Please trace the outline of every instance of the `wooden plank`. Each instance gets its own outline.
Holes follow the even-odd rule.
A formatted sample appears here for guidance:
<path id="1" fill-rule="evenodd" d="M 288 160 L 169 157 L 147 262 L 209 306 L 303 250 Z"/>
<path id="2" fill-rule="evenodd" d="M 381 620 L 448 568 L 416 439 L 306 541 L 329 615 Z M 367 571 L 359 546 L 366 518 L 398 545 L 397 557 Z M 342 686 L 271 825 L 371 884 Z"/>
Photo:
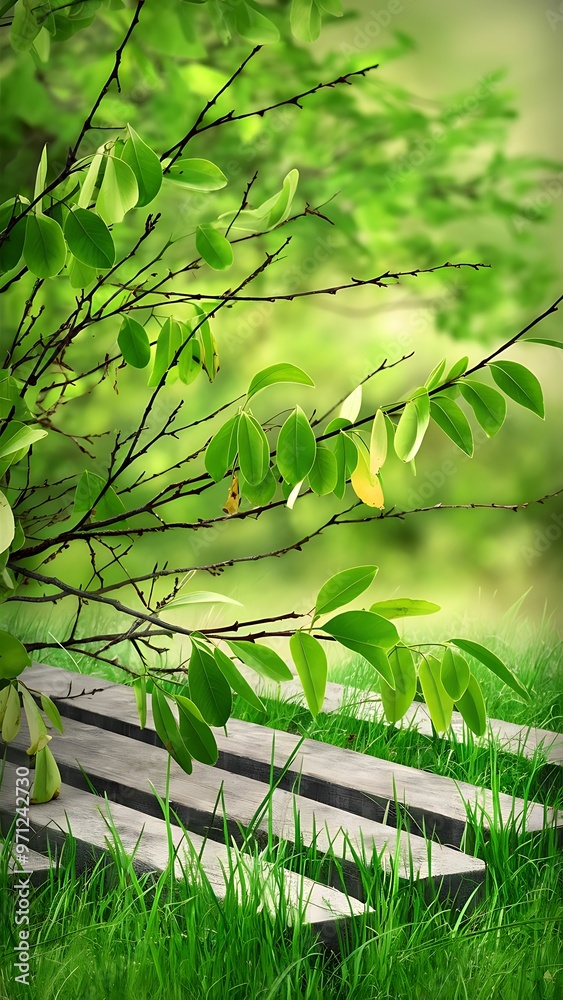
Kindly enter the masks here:
<path id="1" fill-rule="evenodd" d="M 179 826 L 171 826 L 170 833 L 176 854 L 174 865 L 176 877 L 198 878 L 193 858 L 199 855 L 201 869 L 218 899 L 224 899 L 230 883 L 240 894 L 243 886 L 252 886 L 256 877 L 260 877 L 266 904 L 273 909 L 279 909 L 282 891 L 289 923 L 301 916 L 304 923 L 311 925 L 326 943 L 335 944 L 349 922 L 366 915 L 366 908 L 359 900 L 283 868 L 283 885 L 280 885 L 280 868 L 260 860 L 258 869 L 253 859 L 230 850 L 223 844 L 191 834 L 188 842 Z M 106 801 L 91 793 L 66 784 L 58 799 L 46 804 L 29 806 L 31 855 L 44 868 L 50 862 L 38 852 L 50 852 L 57 857 L 70 830 L 76 842 L 77 865 L 79 869 L 87 868 L 106 852 L 113 839 L 108 826 L 110 816 L 118 831 L 124 850 L 134 857 L 133 865 L 137 872 L 164 871 L 168 864 L 168 832 L 164 819 L 144 814 L 124 804 Z M 13 802 L 15 798 L 15 766 L 7 762 L 0 794 L 0 828 L 7 830 L 13 818 Z"/>
<path id="2" fill-rule="evenodd" d="M 531 760 L 538 752 L 544 754 L 548 763 L 563 767 L 563 735 L 550 730 L 511 723 L 496 719 L 488 719 L 486 734 L 479 738 L 471 734 L 471 739 L 478 745 L 496 743 L 504 752 L 521 755 Z M 344 711 L 351 717 L 360 721 L 386 721 L 379 697 L 374 692 L 328 682 L 323 710 L 328 713 Z M 260 681 L 256 687 L 257 693 L 264 697 L 277 698 L 305 706 L 305 698 L 301 684 L 296 680 L 281 684 Z M 413 703 L 399 722 L 395 724 L 396 728 L 414 728 L 423 735 L 432 736 L 433 732 L 429 714 L 425 704 Z M 453 712 L 450 732 L 458 743 L 468 742 L 468 730 L 460 713 Z M 251 672 L 245 671 L 247 678 Z"/>
<path id="3" fill-rule="evenodd" d="M 23 854 L 13 855 L 8 864 L 7 872 L 9 883 L 15 883 L 23 879 L 29 878 L 30 885 L 37 887 L 41 885 L 48 880 L 50 871 L 53 867 L 52 861 L 47 857 L 31 849 L 27 849 Z"/>
<path id="4" fill-rule="evenodd" d="M 325 804 L 279 789 L 271 794 L 269 806 L 257 823 L 252 822 L 270 790 L 264 783 L 214 767 L 195 763 L 189 777 L 171 760 L 169 795 L 172 809 L 190 831 L 223 840 L 225 825 L 235 841 L 242 842 L 241 831 L 252 825 L 259 843 L 266 843 L 270 835 L 296 845 L 299 840 L 306 847 L 314 846 L 321 857 L 331 850 L 342 866 L 348 893 L 362 898 L 361 878 L 353 858 L 355 852 L 369 863 L 375 850 L 386 871 L 395 866 L 399 877 L 408 880 L 413 876 L 430 891 L 463 903 L 484 880 L 485 866 L 481 860 L 467 856 L 458 851 Z M 98 792 L 106 792 L 111 799 L 153 816 L 159 815 L 160 809 L 152 788 L 164 797 L 166 789 L 166 771 L 169 757 L 164 749 L 70 719 L 64 718 L 65 733 L 57 741 L 57 760 L 65 783 L 88 791 L 91 781 Z M 8 759 L 20 763 L 24 761 L 28 735 L 23 730 L 7 748 Z M 329 873 L 328 878 L 336 878 L 338 873 Z"/>
<path id="5" fill-rule="evenodd" d="M 563 822 L 541 805 L 500 794 L 496 806 L 491 792 L 466 783 L 312 740 L 304 740 L 280 787 L 291 790 L 298 780 L 300 794 L 377 821 L 396 825 L 398 809 L 404 822 L 409 821 L 414 832 L 424 832 L 447 844 L 459 846 L 466 825 L 467 813 L 466 802 L 472 809 L 479 810 L 486 829 L 494 822 L 522 827 L 525 817 L 527 830 L 538 830 L 548 823 Z M 31 685 L 49 694 L 66 715 L 145 742 L 158 743 L 149 709 L 146 729 L 141 731 L 132 688 L 103 681 L 97 678 L 43 666 L 35 666 L 24 675 Z M 297 736 L 233 719 L 228 722 L 228 736 L 221 730 L 215 730 L 221 768 L 262 781 L 269 781 L 272 765 L 275 778 L 295 751 L 299 741 Z"/>

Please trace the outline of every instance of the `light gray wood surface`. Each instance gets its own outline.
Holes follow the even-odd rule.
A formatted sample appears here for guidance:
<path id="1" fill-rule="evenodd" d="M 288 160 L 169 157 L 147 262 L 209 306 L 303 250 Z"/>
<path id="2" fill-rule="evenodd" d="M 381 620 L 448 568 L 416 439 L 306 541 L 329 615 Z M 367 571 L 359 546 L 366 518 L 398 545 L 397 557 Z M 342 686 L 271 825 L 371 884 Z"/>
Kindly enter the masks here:
<path id="1" fill-rule="evenodd" d="M 225 824 L 231 836 L 241 842 L 241 831 L 253 823 L 256 812 L 263 809 L 262 817 L 253 825 L 258 843 L 266 843 L 270 832 L 275 838 L 314 847 L 322 856 L 330 849 L 341 864 L 348 892 L 358 898 L 362 897 L 361 879 L 354 858 L 354 852 L 370 861 L 375 850 L 386 871 L 395 866 L 399 878 L 409 879 L 413 876 L 431 892 L 464 901 L 485 878 L 484 862 L 455 850 L 354 814 L 281 789 L 275 789 L 266 808 L 263 802 L 269 790 L 265 783 L 227 771 L 194 762 L 192 775 L 188 776 L 171 760 L 169 793 L 171 808 L 190 831 L 223 840 Z M 61 798 L 64 804 L 65 789 L 70 786 L 107 793 L 112 800 L 149 815 L 158 816 L 161 811 L 152 789 L 163 797 L 166 791 L 167 750 L 71 719 L 64 718 L 64 735 L 57 738 L 56 757 L 64 783 Z M 17 763 L 24 762 L 28 737 L 23 725 L 20 734 L 8 747 L 8 759 Z M 327 879 L 339 878 L 336 872 L 327 872 Z"/>
<path id="2" fill-rule="evenodd" d="M 479 745 L 494 743 L 505 752 L 516 754 L 532 759 L 538 752 L 545 755 L 547 762 L 563 767 L 563 735 L 549 730 L 520 725 L 490 718 L 487 724 L 487 732 L 480 738 L 470 734 L 470 738 Z M 367 720 L 385 721 L 381 702 L 376 693 L 349 686 L 328 682 L 323 709 L 327 713 L 346 711 L 349 716 L 360 721 Z M 269 681 L 259 681 L 256 685 L 256 674 L 253 681 L 258 694 L 264 697 L 273 697 L 305 705 L 305 699 L 302 687 L 298 680 L 280 684 Z M 432 727 L 427 706 L 421 703 L 413 703 L 395 728 L 414 728 L 423 735 L 432 736 Z M 468 731 L 460 713 L 454 711 L 449 732 L 446 737 L 465 744 L 468 740 Z M 248 680 L 251 676 L 251 671 L 243 670 Z"/>
<path id="3" fill-rule="evenodd" d="M 415 833 L 423 831 L 446 844 L 459 846 L 466 825 L 467 807 L 478 811 L 485 827 L 510 823 L 520 828 L 525 820 L 527 830 L 539 830 L 545 825 L 563 821 L 541 805 L 502 794 L 495 801 L 490 791 L 414 768 L 311 740 L 304 740 L 281 785 L 285 789 L 293 788 L 297 781 L 302 795 L 374 820 L 395 825 L 398 809 L 403 819 L 408 818 Z M 50 695 L 66 715 L 145 742 L 158 743 L 149 709 L 146 729 L 141 731 L 133 692 L 129 687 L 46 666 L 35 666 L 22 675 L 26 682 Z M 220 755 L 219 766 L 226 770 L 265 782 L 269 782 L 271 767 L 276 777 L 295 751 L 300 740 L 294 735 L 231 719 L 228 724 L 228 736 L 221 730 L 215 730 Z"/>
<path id="4" fill-rule="evenodd" d="M 14 884 L 20 880 L 28 877 L 33 886 L 38 887 L 46 881 L 53 866 L 50 858 L 31 849 L 22 854 L 14 854 L 8 865 L 8 881 Z"/>
<path id="5" fill-rule="evenodd" d="M 225 845 L 190 833 L 188 842 L 179 826 L 171 826 L 170 833 L 176 854 L 174 865 L 177 878 L 200 879 L 203 872 L 217 898 L 224 899 L 229 888 L 242 900 L 244 889 L 256 884 L 254 879 L 259 878 L 263 891 L 264 904 L 272 911 L 279 910 L 282 892 L 289 924 L 301 919 L 320 933 L 323 940 L 335 945 L 339 933 L 347 922 L 367 913 L 360 901 L 337 890 L 285 869 L 280 880 L 280 868 L 228 849 Z M 46 804 L 31 806 L 29 812 L 31 831 L 32 857 L 39 867 L 48 867 L 49 861 L 38 852 L 51 852 L 58 856 L 70 829 L 76 842 L 78 868 L 89 867 L 114 841 L 108 825 L 110 816 L 117 829 L 124 850 L 133 855 L 136 872 L 163 871 L 168 867 L 168 833 L 164 819 L 144 814 L 128 805 L 106 800 L 66 783 L 58 799 Z M 15 766 L 7 762 L 0 792 L 0 827 L 7 831 L 12 820 L 15 794 Z M 200 855 L 200 871 L 193 860 Z"/>

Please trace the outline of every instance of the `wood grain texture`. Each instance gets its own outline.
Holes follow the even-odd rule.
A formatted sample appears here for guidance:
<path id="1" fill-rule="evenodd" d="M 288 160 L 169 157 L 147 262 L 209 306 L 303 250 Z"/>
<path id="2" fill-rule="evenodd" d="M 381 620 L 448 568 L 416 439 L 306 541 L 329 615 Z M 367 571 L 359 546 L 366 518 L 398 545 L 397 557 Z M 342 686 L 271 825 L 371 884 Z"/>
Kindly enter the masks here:
<path id="1" fill-rule="evenodd" d="M 549 763 L 563 767 L 563 735 L 549 730 L 521 725 L 494 719 L 487 719 L 487 733 L 480 737 L 470 736 L 477 745 L 495 744 L 505 752 L 532 759 L 537 753 L 544 754 Z M 329 682 L 327 686 L 323 710 L 328 713 L 346 711 L 349 717 L 359 720 L 386 721 L 379 697 L 373 692 Z M 273 697 L 305 705 L 305 696 L 298 680 L 280 684 L 270 681 L 260 681 L 255 685 L 258 694 L 264 697 Z M 413 703 L 399 722 L 395 724 L 397 728 L 414 728 L 423 735 L 432 736 L 432 727 L 427 706 L 421 703 Z M 463 743 L 468 742 L 468 731 L 460 712 L 454 712 L 448 735 Z M 243 668 L 243 672 L 249 680 L 251 672 Z"/>
<path id="2" fill-rule="evenodd" d="M 283 868 L 281 881 L 279 868 L 229 849 L 225 845 L 190 833 L 188 840 L 179 826 L 171 826 L 171 836 L 176 854 L 174 865 L 176 877 L 201 883 L 203 873 L 217 899 L 224 899 L 227 892 L 235 892 L 241 900 L 246 889 L 260 880 L 266 907 L 278 911 L 283 902 L 289 925 L 300 918 L 315 929 L 327 943 L 334 944 L 348 921 L 365 916 L 366 910 L 361 901 Z M 108 824 L 111 816 L 125 851 L 135 855 L 133 865 L 138 873 L 164 871 L 168 865 L 168 833 L 164 819 L 142 813 L 128 805 L 107 800 L 71 785 L 65 785 L 59 798 L 47 804 L 30 806 L 31 841 L 33 857 L 42 868 L 50 863 L 39 852 L 51 851 L 55 858 L 59 856 L 70 829 L 75 840 L 78 869 L 87 868 L 106 853 L 113 840 Z M 6 830 L 12 821 L 15 783 L 15 766 L 7 762 L 0 792 L 0 827 Z"/>
<path id="3" fill-rule="evenodd" d="M 459 846 L 466 824 L 467 806 L 480 812 L 484 827 L 512 823 L 518 828 L 525 822 L 527 830 L 539 830 L 545 825 L 563 821 L 541 805 L 501 794 L 495 802 L 490 791 L 414 768 L 311 740 L 304 740 L 280 787 L 288 790 L 298 786 L 302 795 L 374 820 L 396 825 L 398 813 L 414 832 L 423 832 L 447 844 Z M 37 665 L 24 673 L 24 680 L 53 697 L 65 715 L 145 742 L 159 744 L 149 710 L 146 729 L 141 731 L 132 689 L 126 686 L 112 684 L 97 678 Z M 219 751 L 219 767 L 267 783 L 272 769 L 275 778 L 295 751 L 300 740 L 294 735 L 231 719 L 228 724 L 228 736 L 221 730 L 215 730 Z"/>
<path id="4" fill-rule="evenodd" d="M 313 847 L 321 857 L 330 849 L 342 866 L 347 892 L 361 899 L 363 891 L 354 853 L 371 863 L 375 853 L 386 871 L 394 867 L 399 877 L 406 880 L 413 878 L 424 884 L 429 893 L 463 902 L 484 879 L 485 867 L 483 862 L 450 848 L 282 789 L 275 789 L 265 804 L 269 791 L 265 783 L 214 767 L 195 763 L 189 777 L 171 760 L 169 794 L 171 808 L 190 831 L 223 841 L 225 827 L 236 842 L 242 843 L 241 831 L 252 825 L 257 842 L 265 845 L 270 834 L 276 839 Z M 112 801 L 127 805 L 142 814 L 158 817 L 161 811 L 153 789 L 163 798 L 166 792 L 167 750 L 67 718 L 64 722 L 65 734 L 57 739 L 56 757 L 64 783 L 61 798 L 63 805 L 68 786 L 105 793 Z M 16 763 L 24 762 L 28 736 L 22 724 L 22 732 L 8 747 L 8 759 Z M 337 871 L 328 871 L 326 879 L 340 883 Z"/>

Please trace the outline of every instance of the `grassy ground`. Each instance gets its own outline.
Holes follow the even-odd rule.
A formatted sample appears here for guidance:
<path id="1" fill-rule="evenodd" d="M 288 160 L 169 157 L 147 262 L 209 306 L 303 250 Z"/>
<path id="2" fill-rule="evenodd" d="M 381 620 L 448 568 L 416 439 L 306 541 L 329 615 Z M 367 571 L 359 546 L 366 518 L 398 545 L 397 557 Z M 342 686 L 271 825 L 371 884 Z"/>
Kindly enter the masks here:
<path id="1" fill-rule="evenodd" d="M 257 880 L 244 905 L 238 906 L 233 886 L 222 905 L 192 875 L 174 883 L 167 872 L 157 880 L 138 876 L 116 845 L 111 865 L 84 876 L 75 873 L 71 843 L 56 874 L 33 895 L 30 911 L 33 973 L 30 987 L 14 986 L 11 970 L 14 894 L 6 891 L 5 867 L 1 866 L 0 993 L 2 1000 L 25 996 L 33 1000 L 207 1000 L 380 1000 L 407 997 L 417 1000 L 557 1000 L 563 993 L 561 856 L 552 833 L 517 837 L 509 827 L 496 832 L 485 843 L 478 825 L 469 819 L 466 847 L 488 863 L 484 898 L 465 912 L 454 912 L 439 903 L 426 904 L 417 889 L 367 869 L 363 874 L 373 912 L 365 926 L 357 926 L 338 954 L 328 953 L 306 928 L 285 928 L 283 920 L 260 908 L 260 886 Z M 561 775 L 539 757 L 532 761 L 484 749 L 423 737 L 411 731 L 393 731 L 380 724 L 355 722 L 344 712 L 320 718 L 314 726 L 304 709 L 269 701 L 267 717 L 258 717 L 237 701 L 235 714 L 359 750 L 553 804 L 562 804 Z M 533 707 L 524 709 L 492 680 L 487 685 L 491 715 L 561 729 L 560 650 L 552 639 L 513 634 L 520 676 L 534 687 Z M 267 851 L 266 859 L 316 875 L 323 861 L 306 852 L 300 854 L 283 846 Z M 333 673 L 332 679 L 365 686 L 374 679 L 349 663 Z"/>

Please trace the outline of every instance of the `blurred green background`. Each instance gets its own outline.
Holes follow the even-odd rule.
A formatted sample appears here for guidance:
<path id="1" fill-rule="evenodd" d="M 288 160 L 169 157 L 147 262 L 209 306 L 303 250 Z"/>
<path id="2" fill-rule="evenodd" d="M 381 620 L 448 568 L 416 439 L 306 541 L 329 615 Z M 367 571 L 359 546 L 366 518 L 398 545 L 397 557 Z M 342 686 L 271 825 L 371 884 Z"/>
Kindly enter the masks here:
<path id="1" fill-rule="evenodd" d="M 214 324 L 222 368 L 216 382 L 190 385 L 184 412 L 190 421 L 242 393 L 255 370 L 275 361 L 290 360 L 307 370 L 317 389 L 278 389 L 256 403 L 256 414 L 263 420 L 298 400 L 308 413 L 322 413 L 382 362 L 415 351 L 413 359 L 367 383 L 363 414 L 405 395 L 445 356 L 450 364 L 468 353 L 471 364 L 512 336 L 561 292 L 563 185 L 559 128 L 560 47 L 563 29 L 550 26 L 543 4 L 511 0 L 453 5 L 442 0 L 419 3 L 346 3 L 343 20 L 328 19 L 318 42 L 305 47 L 289 37 L 286 4 L 268 5 L 283 35 L 280 44 L 265 47 L 216 110 L 253 110 L 378 61 L 381 68 L 349 85 L 323 91 L 295 106 L 206 133 L 191 144 L 188 153 L 217 161 L 231 182 L 224 191 L 202 197 L 166 183 L 154 208 L 162 212 L 158 239 L 183 235 L 154 272 L 192 260 L 194 225 L 238 206 L 247 180 L 258 170 L 255 204 L 276 191 L 289 168 L 302 174 L 294 207 L 323 205 L 334 226 L 312 216 L 240 249 L 229 277 L 198 270 L 174 286 L 197 291 L 231 288 L 288 234 L 293 237 L 284 259 L 252 286 L 257 295 L 338 284 L 395 269 L 403 270 L 460 260 L 492 264 L 491 271 L 463 270 L 405 281 L 388 291 L 370 288 L 287 303 L 250 305 L 220 312 Z M 244 603 L 244 618 L 312 607 L 319 584 L 341 568 L 370 561 L 380 565 L 373 599 L 397 595 L 426 598 L 442 604 L 441 624 L 465 629 L 494 624 L 528 590 L 524 610 L 533 618 L 560 614 L 563 505 L 559 499 L 517 514 L 500 511 L 438 511 L 331 530 L 287 557 L 232 568 L 219 581 L 200 574 L 197 588 L 221 590 Z M 507 423 L 492 442 L 477 433 L 475 457 L 469 460 L 433 426 L 417 459 L 417 477 L 396 460 L 390 460 L 382 475 L 387 505 L 409 508 L 444 503 L 522 503 L 561 487 L 562 353 L 532 343 L 512 350 L 508 356 L 530 366 L 544 385 L 546 422 L 509 402 Z M 99 124 L 117 126 L 129 121 L 159 152 L 175 142 L 252 46 L 237 35 L 219 42 L 207 7 L 149 0 L 121 71 L 122 95 L 111 92 L 101 108 Z M 51 167 L 59 166 L 111 65 L 111 53 L 132 12 L 128 8 L 100 14 L 91 27 L 51 50 L 48 61 L 14 55 L 3 40 L 2 197 L 30 191 L 41 149 L 48 142 Z M 189 566 L 280 547 L 307 533 L 331 515 L 333 499 L 311 497 L 256 520 L 235 521 L 211 531 L 137 540 L 127 568 L 134 574 L 165 558 Z M 118 393 L 108 384 L 64 407 L 63 429 L 80 434 L 133 427 L 147 395 L 146 372 L 118 371 Z M 101 438 L 101 466 L 79 453 L 68 439 L 53 433 L 34 459 L 37 483 L 55 466 L 58 478 L 89 468 L 102 474 L 106 438 Z M 119 328 L 114 320 L 90 331 L 73 350 L 74 369 L 111 351 Z M 186 520 L 220 515 L 227 489 L 224 482 L 194 502 L 170 506 L 169 515 Z M 203 439 L 195 430 L 149 459 L 149 472 L 195 450 Z M 27 291 L 22 281 L 2 308 L 3 338 L 16 321 Z M 39 620 L 17 609 L 21 626 L 40 637 L 58 629 L 58 611 Z M 88 554 L 60 557 L 56 573 L 78 580 L 84 577 Z M 63 317 L 69 292 L 55 279 L 47 284 L 52 318 Z M 125 248 L 142 229 L 146 212 L 137 209 L 115 235 Z M 201 611 L 177 620 L 199 625 L 232 620 L 227 611 Z M 537 335 L 561 339 L 561 316 L 542 323 Z M 186 389 L 173 385 L 166 400 L 172 405 Z M 91 150 L 111 133 L 91 132 Z M 4 606 L 3 620 L 13 620 L 15 609 Z M 192 311 L 183 306 L 175 315 L 188 319 Z M 148 312 L 136 318 L 154 324 Z"/>

